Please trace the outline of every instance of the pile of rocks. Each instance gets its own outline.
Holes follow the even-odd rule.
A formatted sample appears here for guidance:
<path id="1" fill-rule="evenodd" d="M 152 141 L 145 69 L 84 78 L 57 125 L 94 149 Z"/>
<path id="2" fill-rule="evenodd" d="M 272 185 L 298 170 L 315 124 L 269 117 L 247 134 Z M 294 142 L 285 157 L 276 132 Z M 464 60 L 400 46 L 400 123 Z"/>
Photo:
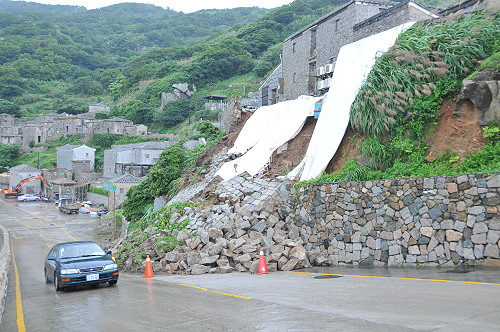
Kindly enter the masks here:
<path id="1" fill-rule="evenodd" d="M 286 184 L 253 178 L 247 174 L 219 184 L 213 194 L 219 201 L 208 210 L 202 207 L 188 208 L 183 216 L 172 217 L 171 223 L 189 219 L 191 232 L 198 235 L 194 236 L 186 231 L 177 231 L 173 234 L 184 244 L 165 254 L 161 261 L 161 267 L 165 272 L 198 274 L 209 273 L 225 273 L 235 271 L 256 273 L 260 249 L 263 249 L 267 258 L 268 269 L 272 271 L 281 270 L 287 271 L 306 267 L 324 265 L 328 263 L 327 253 L 322 254 L 317 250 L 306 250 L 304 245 L 308 237 L 305 230 L 287 221 L 287 212 L 281 208 L 286 203 L 288 192 Z"/>

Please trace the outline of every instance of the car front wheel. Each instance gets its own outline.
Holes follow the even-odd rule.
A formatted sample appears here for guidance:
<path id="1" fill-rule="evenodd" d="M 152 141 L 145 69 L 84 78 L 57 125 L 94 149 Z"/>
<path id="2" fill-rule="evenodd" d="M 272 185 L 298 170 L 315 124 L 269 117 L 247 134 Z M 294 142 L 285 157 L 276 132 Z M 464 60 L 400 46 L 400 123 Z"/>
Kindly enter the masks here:
<path id="1" fill-rule="evenodd" d="M 109 280 L 109 285 L 112 286 L 116 285 L 117 284 L 117 280 L 111 280 L 110 282 Z"/>
<path id="2" fill-rule="evenodd" d="M 59 281 L 56 274 L 54 274 L 54 286 L 56 291 L 58 292 L 63 290 L 62 287 L 60 287 Z"/>

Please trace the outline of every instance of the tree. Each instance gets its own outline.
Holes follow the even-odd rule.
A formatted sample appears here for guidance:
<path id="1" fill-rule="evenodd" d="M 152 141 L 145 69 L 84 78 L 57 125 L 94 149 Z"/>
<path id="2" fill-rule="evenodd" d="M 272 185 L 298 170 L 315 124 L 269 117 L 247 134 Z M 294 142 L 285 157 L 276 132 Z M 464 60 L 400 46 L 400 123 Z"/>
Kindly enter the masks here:
<path id="1" fill-rule="evenodd" d="M 20 107 L 17 105 L 7 100 L 1 99 L 0 100 L 0 112 L 4 113 L 9 114 L 15 117 L 19 117 L 21 116 Z"/>
<path id="2" fill-rule="evenodd" d="M 20 155 L 20 153 L 21 149 L 19 145 L 10 145 L 0 144 L 0 172 L 4 171 L 9 168 L 15 166 L 14 162 Z"/>
<path id="3" fill-rule="evenodd" d="M 156 196 L 160 196 L 168 194 L 172 181 L 173 181 L 181 177 L 187 158 L 186 149 L 177 143 L 168 147 L 164 150 L 155 164 L 148 172 L 148 178 L 151 182 L 150 189 L 150 193 Z"/>

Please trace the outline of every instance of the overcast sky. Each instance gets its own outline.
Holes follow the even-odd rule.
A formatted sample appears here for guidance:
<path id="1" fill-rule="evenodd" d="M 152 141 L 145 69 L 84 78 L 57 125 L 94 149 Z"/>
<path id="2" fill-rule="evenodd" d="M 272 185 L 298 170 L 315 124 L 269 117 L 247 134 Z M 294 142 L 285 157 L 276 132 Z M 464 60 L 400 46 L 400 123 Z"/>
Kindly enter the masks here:
<path id="1" fill-rule="evenodd" d="M 32 2 L 47 4 L 51 4 L 74 5 L 83 6 L 89 9 L 93 9 L 108 6 L 114 4 L 126 2 L 132 2 L 153 4 L 164 8 L 168 7 L 176 11 L 182 11 L 186 13 L 197 11 L 203 9 L 211 9 L 216 8 L 221 9 L 225 8 L 248 7 L 256 6 L 263 8 L 275 8 L 292 2 L 292 0 L 142 0 L 144 1 L 138 0 L 29 0 Z"/>

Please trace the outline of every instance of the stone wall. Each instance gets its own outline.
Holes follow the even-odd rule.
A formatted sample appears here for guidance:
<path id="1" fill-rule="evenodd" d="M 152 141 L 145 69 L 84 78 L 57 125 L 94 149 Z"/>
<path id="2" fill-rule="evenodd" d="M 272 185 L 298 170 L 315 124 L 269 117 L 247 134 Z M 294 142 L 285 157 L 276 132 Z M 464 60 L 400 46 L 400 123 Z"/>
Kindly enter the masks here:
<path id="1" fill-rule="evenodd" d="M 241 97 L 236 97 L 231 100 L 228 104 L 227 108 L 222 112 L 220 119 L 220 130 L 224 132 L 230 133 L 238 120 L 241 116 L 242 109 L 241 108 Z"/>
<path id="2" fill-rule="evenodd" d="M 107 196 L 104 196 L 88 192 L 86 198 L 93 203 L 94 206 L 98 206 L 102 205 L 108 207 L 109 210 L 113 209 L 113 200 L 108 198 Z M 108 204 L 109 201 L 109 206 Z"/>
<path id="3" fill-rule="evenodd" d="M 424 8 L 412 2 L 405 1 L 400 4 L 383 11 L 364 21 L 355 25 L 353 29 L 354 36 L 353 40 L 356 41 L 374 34 L 382 32 L 408 22 L 428 20 L 439 16 L 431 13 Z"/>
<path id="4" fill-rule="evenodd" d="M 289 208 L 291 213 L 287 219 L 305 231 L 308 237 L 305 249 L 327 254 L 332 265 L 350 264 L 355 265 L 387 265 L 391 266 L 412 265 L 424 265 L 428 266 L 482 263 L 496 265 L 500 262 L 500 174 L 477 174 L 469 175 L 417 178 L 413 178 L 360 182 L 311 184 L 292 193 Z"/>

